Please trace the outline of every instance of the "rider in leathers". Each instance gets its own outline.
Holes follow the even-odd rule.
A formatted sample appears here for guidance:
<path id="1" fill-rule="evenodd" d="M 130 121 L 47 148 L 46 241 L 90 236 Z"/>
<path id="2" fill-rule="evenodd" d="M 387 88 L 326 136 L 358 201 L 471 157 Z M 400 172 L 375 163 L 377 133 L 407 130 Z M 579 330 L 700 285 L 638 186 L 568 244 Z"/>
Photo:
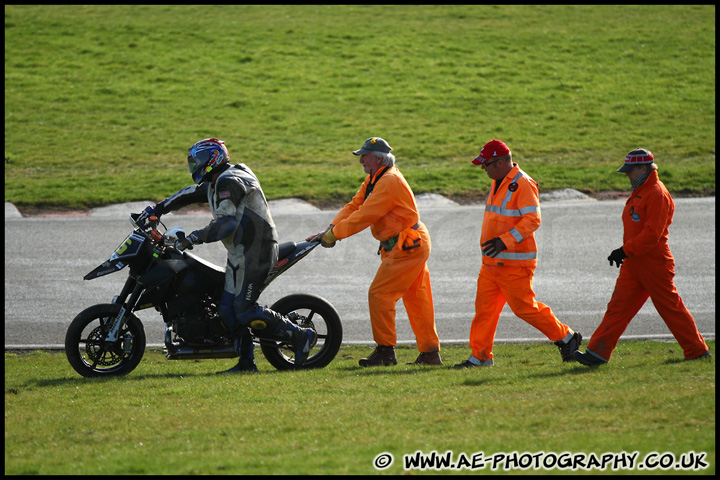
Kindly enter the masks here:
<path id="1" fill-rule="evenodd" d="M 188 161 L 190 172 L 196 184 L 186 187 L 154 206 L 146 208 L 144 216 L 161 215 L 191 204 L 208 202 L 214 219 L 205 227 L 176 242 L 177 249 L 183 250 L 197 244 L 222 241 L 228 252 L 224 291 L 217 309 L 226 327 L 231 332 L 239 359 L 238 365 L 222 373 L 256 371 L 250 327 L 260 337 L 291 342 L 295 351 L 295 367 L 299 367 L 306 360 L 316 335 L 313 330 L 299 327 L 280 314 L 256 304 L 262 285 L 272 267 L 278 261 L 278 247 L 277 232 L 259 181 L 250 168 L 243 164 L 230 165 L 228 151 L 223 141 L 212 138 L 199 141 L 188 150 Z"/>

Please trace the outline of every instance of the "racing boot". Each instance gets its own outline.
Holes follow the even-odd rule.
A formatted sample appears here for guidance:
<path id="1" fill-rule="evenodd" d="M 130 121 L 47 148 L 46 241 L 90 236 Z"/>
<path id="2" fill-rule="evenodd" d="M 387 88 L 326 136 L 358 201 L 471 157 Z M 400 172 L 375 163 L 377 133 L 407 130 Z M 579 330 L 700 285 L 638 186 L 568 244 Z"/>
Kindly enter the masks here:
<path id="1" fill-rule="evenodd" d="M 254 360 L 254 345 L 248 328 L 247 333 L 233 339 L 234 346 L 239 358 L 238 364 L 230 369 L 224 371 L 216 372 L 218 374 L 223 374 L 247 372 L 259 372 Z"/>
<path id="2" fill-rule="evenodd" d="M 378 345 L 374 351 L 367 357 L 359 360 L 359 365 L 364 367 L 373 366 L 379 366 L 396 365 L 397 363 L 394 346 L 382 346 Z"/>
<path id="3" fill-rule="evenodd" d="M 289 342 L 292 346 L 295 356 L 294 363 L 296 369 L 300 368 L 307 359 L 310 353 L 311 348 L 315 345 L 317 338 L 315 331 L 310 328 L 303 328 L 292 322 L 286 317 L 272 310 L 258 306 L 252 311 L 253 319 L 249 324 L 255 332 L 261 337 L 278 341 Z"/>
<path id="4" fill-rule="evenodd" d="M 295 355 L 295 368 L 297 369 L 301 367 L 307 359 L 311 349 L 316 344 L 317 335 L 315 331 L 310 328 L 295 327 L 299 330 L 293 333 L 293 347 Z"/>

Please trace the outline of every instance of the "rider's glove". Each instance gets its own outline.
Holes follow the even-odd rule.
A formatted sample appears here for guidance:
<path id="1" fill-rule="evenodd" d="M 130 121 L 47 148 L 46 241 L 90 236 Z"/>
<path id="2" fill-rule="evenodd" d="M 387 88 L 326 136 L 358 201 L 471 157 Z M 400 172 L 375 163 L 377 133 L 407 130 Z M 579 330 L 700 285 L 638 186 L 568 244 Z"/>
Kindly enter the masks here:
<path id="1" fill-rule="evenodd" d="M 141 213 L 136 221 L 137 225 L 145 225 L 151 216 L 155 216 L 159 219 L 161 215 L 157 210 L 155 206 L 147 206 Z"/>
<path id="2" fill-rule="evenodd" d="M 338 240 L 334 234 L 331 227 L 324 235 L 321 240 L 321 245 L 326 248 L 330 248 L 334 247 L 337 240 Z"/>
<path id="3" fill-rule="evenodd" d="M 621 246 L 619 249 L 613 250 L 608 258 L 609 262 L 611 267 L 614 261 L 617 265 L 618 269 L 623 262 L 623 261 L 627 256 Z"/>
<path id="4" fill-rule="evenodd" d="M 180 251 L 184 251 L 184 250 L 188 249 L 192 250 L 194 244 L 203 243 L 198 240 L 197 230 L 186 237 L 178 240 L 174 243 L 175 248 Z"/>
<path id="5" fill-rule="evenodd" d="M 178 251 L 183 251 L 187 249 L 193 250 L 193 243 L 187 237 L 183 239 L 175 241 L 174 246 Z"/>
<path id="6" fill-rule="evenodd" d="M 481 244 L 481 247 L 484 255 L 492 257 L 496 257 L 499 253 L 507 249 L 507 248 L 503 241 L 498 236 Z"/>

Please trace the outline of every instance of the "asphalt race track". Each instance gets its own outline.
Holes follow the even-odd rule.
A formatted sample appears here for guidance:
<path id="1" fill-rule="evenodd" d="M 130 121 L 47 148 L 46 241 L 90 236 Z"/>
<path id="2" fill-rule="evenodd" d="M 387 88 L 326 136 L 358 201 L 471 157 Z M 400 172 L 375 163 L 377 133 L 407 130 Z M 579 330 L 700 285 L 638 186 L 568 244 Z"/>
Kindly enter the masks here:
<path id="1" fill-rule="evenodd" d="M 90 215 L 73 217 L 21 217 L 12 205 L 6 204 L 5 231 L 5 348 L 61 348 L 66 328 L 77 313 L 90 305 L 109 302 L 119 291 L 127 275 L 127 270 L 86 282 L 83 276 L 108 258 L 131 230 L 128 213 L 139 211 L 146 203 L 140 202 L 93 210 Z M 606 256 L 622 244 L 621 214 L 625 200 L 599 201 L 586 197 L 546 196 L 542 201 L 543 224 L 536 234 L 541 256 L 534 280 L 537 300 L 549 305 L 560 319 L 588 339 L 602 318 L 619 270 L 609 266 Z M 479 237 L 484 206 L 461 206 L 437 196 L 418 196 L 422 220 L 428 226 L 433 242 L 429 265 L 435 305 L 436 322 L 441 342 L 466 344 L 474 311 L 475 285 L 480 266 Z M 327 249 L 319 248 L 276 280 L 260 297 L 260 303 L 269 305 L 286 294 L 300 292 L 321 295 L 335 305 L 344 324 L 344 343 L 373 344 L 367 308 L 367 291 L 379 263 L 377 242 L 366 230 Z M 706 339 L 715 337 L 715 198 L 676 199 L 675 219 L 670 231 L 670 245 L 676 260 L 676 286 Z M 337 212 L 320 210 L 298 201 L 284 200 L 270 203 L 281 241 L 299 241 L 325 227 Z M 649 300 L 626 330 L 624 338 L 652 338 L 673 340 L 668 330 Z M 548 342 L 545 336 L 515 316 L 506 305 L 497 329 L 496 342 Z M 146 328 L 148 346 L 162 346 L 164 326 L 160 314 L 151 309 L 138 313 Z M 188 232 L 205 225 L 210 219 L 209 212 L 162 217 L 167 226 L 181 225 Z M 225 265 L 225 251 L 220 243 L 196 246 L 193 253 L 219 265 Z M 398 343 L 414 343 L 414 338 L 401 300 L 397 307 Z"/>

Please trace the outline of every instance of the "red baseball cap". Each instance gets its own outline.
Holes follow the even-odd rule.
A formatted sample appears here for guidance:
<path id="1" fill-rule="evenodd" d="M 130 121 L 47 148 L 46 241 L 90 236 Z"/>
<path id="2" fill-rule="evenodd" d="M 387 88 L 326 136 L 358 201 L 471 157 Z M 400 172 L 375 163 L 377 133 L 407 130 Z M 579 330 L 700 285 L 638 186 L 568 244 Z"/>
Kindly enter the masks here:
<path id="1" fill-rule="evenodd" d="M 648 164 L 652 164 L 654 160 L 653 154 L 648 150 L 642 148 L 638 148 L 633 150 L 626 155 L 624 165 L 619 168 L 617 172 L 625 173 L 631 170 L 634 166 L 639 165 Z"/>
<path id="2" fill-rule="evenodd" d="M 510 151 L 506 144 L 499 140 L 493 139 L 485 144 L 476 158 L 472 160 L 472 163 L 476 165 L 483 165 L 487 161 L 494 157 L 501 157 L 509 154 Z"/>

